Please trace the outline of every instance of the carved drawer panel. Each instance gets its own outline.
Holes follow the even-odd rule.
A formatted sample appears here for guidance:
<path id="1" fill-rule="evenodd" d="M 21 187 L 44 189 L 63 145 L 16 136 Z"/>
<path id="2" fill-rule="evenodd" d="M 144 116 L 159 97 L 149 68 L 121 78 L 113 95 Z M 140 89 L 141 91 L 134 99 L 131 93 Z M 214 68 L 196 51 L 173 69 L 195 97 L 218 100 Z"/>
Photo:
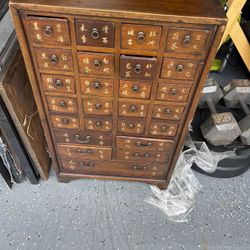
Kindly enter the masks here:
<path id="1" fill-rule="evenodd" d="M 147 112 L 148 108 L 148 104 L 143 103 L 139 103 L 132 101 L 119 101 L 118 114 L 121 116 L 139 117 L 146 117 Z"/>
<path id="2" fill-rule="evenodd" d="M 48 110 L 51 111 L 69 113 L 76 113 L 78 109 L 77 106 L 77 99 L 75 98 L 64 97 L 46 96 L 48 106 Z"/>
<path id="3" fill-rule="evenodd" d="M 80 80 L 82 94 L 86 95 L 101 96 L 108 97 L 112 97 L 113 95 L 113 79 L 92 78 L 89 77 L 81 77 Z"/>
<path id="4" fill-rule="evenodd" d="M 54 134 L 56 139 L 56 142 L 62 144 L 69 143 L 73 144 L 90 145 L 109 146 L 113 145 L 112 144 L 112 136 L 111 134 L 103 133 L 99 133 L 87 131 L 73 130 L 72 130 L 53 129 Z"/>
<path id="5" fill-rule="evenodd" d="M 166 165 L 161 163 L 151 162 L 150 164 L 146 163 L 129 161 L 126 162 L 122 161 L 111 161 L 107 162 L 108 167 L 105 167 L 102 161 L 83 160 L 67 159 L 61 159 L 62 168 L 64 172 L 83 174 L 97 175 L 118 176 L 136 177 L 145 178 L 163 178 L 164 172 Z"/>
<path id="6" fill-rule="evenodd" d="M 75 85 L 74 78 L 71 76 L 55 75 L 45 74 L 41 74 L 43 85 L 44 90 L 50 92 L 67 93 L 74 94 L 75 92 Z"/>
<path id="7" fill-rule="evenodd" d="M 184 109 L 184 107 L 180 106 L 175 106 L 167 104 L 166 105 L 158 104 L 154 104 L 152 116 L 154 118 L 159 119 L 176 120 L 180 120 L 182 116 Z"/>
<path id="8" fill-rule="evenodd" d="M 168 29 L 168 33 L 166 47 L 166 51 L 168 51 L 178 53 L 187 53 L 200 54 L 204 53 L 206 48 L 206 44 L 207 44 L 210 31 L 210 30 L 195 29 L 179 28 L 174 27 Z"/>
<path id="9" fill-rule="evenodd" d="M 198 61 L 180 59 L 176 59 L 164 58 L 162 67 L 161 76 L 162 78 L 171 79 L 190 80 L 194 80 L 198 67 Z"/>
<path id="10" fill-rule="evenodd" d="M 145 99 L 149 99 L 150 97 L 152 81 L 140 81 L 139 80 L 135 81 L 130 81 L 120 80 L 119 87 L 119 96 L 121 97 L 136 98 Z"/>
<path id="11" fill-rule="evenodd" d="M 101 76 L 109 75 L 113 75 L 114 73 L 114 55 L 112 54 L 99 53 L 83 52 L 78 52 L 78 59 L 79 69 L 80 73 L 90 75 L 103 75 Z"/>
<path id="12" fill-rule="evenodd" d="M 84 125 L 86 130 L 92 130 L 108 132 L 112 131 L 112 117 L 104 117 L 106 116 L 98 117 L 94 117 L 90 116 L 92 117 L 85 117 L 84 120 Z"/>
<path id="13" fill-rule="evenodd" d="M 84 111 L 85 114 L 105 115 L 112 115 L 113 111 L 113 102 L 110 100 L 95 99 L 93 98 L 95 100 L 89 99 L 85 99 L 84 97 L 83 101 Z"/>
<path id="14" fill-rule="evenodd" d="M 115 27 L 114 23 L 110 22 L 91 21 L 87 20 L 75 20 L 77 44 L 80 45 L 89 46 L 110 47 L 110 48 L 114 47 L 114 43 Z"/>
<path id="15" fill-rule="evenodd" d="M 48 70 L 71 71 L 73 71 L 73 65 L 71 50 L 48 49 L 40 48 L 36 48 L 34 49 L 35 53 L 37 62 L 39 69 Z"/>
<path id="16" fill-rule="evenodd" d="M 46 45 L 53 45 L 57 46 L 64 45 L 70 45 L 70 38 L 69 34 L 68 21 L 65 19 L 52 18 L 42 17 L 37 17 L 29 16 L 26 21 L 28 25 L 27 24 L 28 33 L 30 34 L 31 40 L 33 44 Z"/>
<path id="17" fill-rule="evenodd" d="M 78 129 L 79 127 L 79 118 L 74 116 L 56 115 L 50 115 L 51 119 L 52 125 L 54 128 L 63 128 L 74 129 Z"/>
<path id="18" fill-rule="evenodd" d="M 178 124 L 176 123 L 164 122 L 160 122 L 153 120 L 152 119 L 150 126 L 150 133 L 151 135 L 160 136 L 167 136 L 171 137 L 176 135 L 178 127 Z"/>
<path id="19" fill-rule="evenodd" d="M 82 159 L 83 160 L 87 159 L 92 160 L 110 160 L 112 151 L 111 147 L 103 147 L 85 146 L 63 145 L 57 145 L 58 150 L 59 154 L 61 157 L 65 157 L 76 158 L 80 160 Z"/>
<path id="20" fill-rule="evenodd" d="M 173 140 L 166 140 L 147 138 L 118 136 L 117 135 L 116 140 L 117 148 L 124 149 L 144 149 L 154 151 L 159 151 L 170 152 L 173 150 L 174 142 Z"/>
<path id="21" fill-rule="evenodd" d="M 156 72 L 157 58 L 146 57 L 142 57 L 130 56 L 122 55 L 120 58 L 120 77 L 122 78 L 131 79 L 152 80 L 154 79 Z"/>
<path id="22" fill-rule="evenodd" d="M 158 152 L 149 150 L 141 149 L 118 149 L 116 152 L 116 159 L 121 160 L 126 160 L 141 161 L 164 162 L 168 162 L 169 156 L 166 152 Z"/>
<path id="23" fill-rule="evenodd" d="M 162 28 L 159 26 L 141 25 L 127 24 L 122 24 L 122 32 L 121 47 L 127 49 L 132 49 L 153 50 L 157 50 L 159 47 L 161 32 Z"/>
<path id="24" fill-rule="evenodd" d="M 156 100 L 163 101 L 183 102 L 186 102 L 190 93 L 191 85 L 183 85 L 176 82 L 176 84 L 170 83 L 164 82 L 166 81 L 160 81 L 158 87 L 156 95 Z"/>
<path id="25" fill-rule="evenodd" d="M 117 126 L 118 132 L 128 133 L 135 134 L 143 134 L 144 132 L 145 126 L 145 122 L 144 120 L 134 119 L 127 119 L 118 118 L 118 124 Z"/>

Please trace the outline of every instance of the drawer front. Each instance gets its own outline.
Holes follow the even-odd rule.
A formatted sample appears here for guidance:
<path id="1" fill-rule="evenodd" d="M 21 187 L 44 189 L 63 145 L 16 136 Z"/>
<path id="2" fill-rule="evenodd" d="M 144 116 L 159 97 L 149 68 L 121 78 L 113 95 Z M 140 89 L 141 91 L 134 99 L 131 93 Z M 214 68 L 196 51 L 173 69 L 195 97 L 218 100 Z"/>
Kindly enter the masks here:
<path id="1" fill-rule="evenodd" d="M 62 97 L 46 96 L 46 98 L 48 106 L 49 111 L 59 112 L 70 113 L 76 113 L 78 109 L 77 108 L 77 99 L 75 98 Z"/>
<path id="2" fill-rule="evenodd" d="M 159 26 L 139 25 L 129 24 L 122 24 L 122 35 L 121 44 L 122 48 L 127 49 L 132 49 L 153 50 L 158 50 L 160 41 L 161 33 L 162 28 Z"/>
<path id="3" fill-rule="evenodd" d="M 57 143 L 62 144 L 69 143 L 73 144 L 86 145 L 92 145 L 107 146 L 111 146 L 112 144 L 112 134 L 102 133 L 97 134 L 96 132 L 84 131 L 85 132 L 78 130 L 69 130 L 53 129 L 53 132 Z"/>
<path id="4" fill-rule="evenodd" d="M 187 102 L 191 87 L 191 85 L 179 85 L 178 83 L 174 84 L 162 82 L 160 82 L 158 86 L 157 92 L 156 95 L 156 100 L 163 101 L 184 102 L 183 103 Z"/>
<path id="5" fill-rule="evenodd" d="M 62 168 L 64 172 L 71 172 L 81 174 L 97 175 L 118 176 L 132 177 L 143 178 L 163 178 L 165 167 L 166 169 L 167 165 L 160 163 L 152 162 L 149 164 L 140 162 L 136 162 L 126 161 L 128 162 L 120 161 L 111 161 L 106 163 L 107 168 L 102 161 L 82 160 L 71 160 L 61 159 Z"/>
<path id="6" fill-rule="evenodd" d="M 122 55 L 120 58 L 120 77 L 122 78 L 131 79 L 152 80 L 153 80 L 156 74 L 157 59 L 155 58 L 144 57 L 128 56 Z"/>
<path id="7" fill-rule="evenodd" d="M 176 120 L 180 120 L 182 116 L 184 109 L 185 108 L 180 106 L 166 105 L 159 104 L 154 104 L 153 110 L 152 117 L 158 119 Z"/>
<path id="8" fill-rule="evenodd" d="M 108 97 L 112 97 L 113 95 L 113 79 L 92 78 L 87 77 L 81 77 L 80 80 L 82 94 L 86 95 L 101 96 Z"/>
<path id="9" fill-rule="evenodd" d="M 148 108 L 148 104 L 139 103 L 133 102 L 129 102 L 119 101 L 118 114 L 121 116 L 138 117 L 146 117 L 147 112 Z"/>
<path id="10" fill-rule="evenodd" d="M 162 136 L 167 136 L 171 137 L 176 135 L 178 127 L 178 124 L 174 123 L 164 122 L 160 122 L 153 120 L 152 119 L 150 126 L 150 133 L 151 135 Z"/>
<path id="11" fill-rule="evenodd" d="M 185 53 L 202 54 L 205 52 L 206 46 L 208 39 L 210 31 L 209 30 L 195 29 L 177 28 L 173 27 L 175 28 L 169 28 L 168 33 L 166 47 L 166 51 L 178 53 Z"/>
<path id="12" fill-rule="evenodd" d="M 73 64 L 71 51 L 66 50 L 46 49 L 40 48 L 36 48 L 34 49 L 39 69 L 48 70 L 70 71 L 73 71 Z"/>
<path id="13" fill-rule="evenodd" d="M 70 39 L 69 32 L 68 21 L 64 19 L 39 17 L 35 17 L 29 16 L 27 19 L 27 27 L 33 44 L 42 45 L 52 45 L 56 46 L 63 45 L 70 45 Z"/>
<path id="14" fill-rule="evenodd" d="M 110 148 L 99 147 L 85 146 L 62 145 L 57 145 L 57 148 L 60 156 L 63 157 L 70 157 L 79 159 L 99 160 L 110 160 L 111 158 L 112 149 Z"/>
<path id="15" fill-rule="evenodd" d="M 143 134 L 144 132 L 145 126 L 145 122 L 144 120 L 132 119 L 124 119 L 118 118 L 118 124 L 117 126 L 118 132 L 128 133 L 135 134 Z"/>
<path id="16" fill-rule="evenodd" d="M 85 117 L 84 120 L 84 125 L 86 130 L 92 130 L 108 132 L 112 131 L 112 118 L 110 117 Z"/>
<path id="17" fill-rule="evenodd" d="M 119 87 L 119 96 L 121 97 L 134 98 L 145 99 L 149 99 L 150 97 L 152 81 L 130 81 L 120 80 Z"/>
<path id="18" fill-rule="evenodd" d="M 80 73 L 90 75 L 113 75 L 114 73 L 114 55 L 112 54 L 96 53 L 82 52 L 78 52 L 78 59 L 79 69 Z"/>
<path id="19" fill-rule="evenodd" d="M 133 149 L 129 149 L 121 150 L 123 149 L 118 149 L 116 153 L 116 159 L 121 160 L 128 160 L 139 161 L 143 161 L 145 162 L 150 161 L 155 162 L 153 161 L 160 162 L 168 162 L 169 158 L 169 155 L 165 152 L 158 152 L 146 150 Z"/>
<path id="20" fill-rule="evenodd" d="M 115 26 L 114 23 L 110 22 L 105 22 L 81 20 L 76 20 L 75 22 L 77 43 L 78 45 L 89 46 L 108 47 L 112 48 L 114 46 Z"/>
<path id="21" fill-rule="evenodd" d="M 103 115 L 112 115 L 113 111 L 113 105 L 112 101 L 108 100 L 103 100 L 97 99 L 93 100 L 89 99 L 83 99 L 84 113 L 88 114 Z"/>
<path id="22" fill-rule="evenodd" d="M 55 128 L 63 128 L 74 129 L 78 129 L 79 127 L 79 121 L 78 117 L 70 116 L 54 115 L 49 116 L 51 117 L 52 126 Z"/>
<path id="23" fill-rule="evenodd" d="M 43 85 L 44 90 L 50 92 L 67 93 L 74 94 L 75 92 L 75 85 L 74 78 L 70 76 L 55 75 L 45 74 L 41 74 Z"/>
<path id="24" fill-rule="evenodd" d="M 163 64 L 162 67 L 161 76 L 162 78 L 171 79 L 190 80 L 194 80 L 198 67 L 198 62 L 196 61 L 191 60 L 175 59 L 164 58 Z"/>
<path id="25" fill-rule="evenodd" d="M 173 140 L 167 140 L 155 139 L 147 138 L 133 137 L 117 136 L 116 139 L 117 148 L 124 149 L 143 149 L 153 151 L 159 151 L 170 152 L 173 150 L 174 142 Z"/>

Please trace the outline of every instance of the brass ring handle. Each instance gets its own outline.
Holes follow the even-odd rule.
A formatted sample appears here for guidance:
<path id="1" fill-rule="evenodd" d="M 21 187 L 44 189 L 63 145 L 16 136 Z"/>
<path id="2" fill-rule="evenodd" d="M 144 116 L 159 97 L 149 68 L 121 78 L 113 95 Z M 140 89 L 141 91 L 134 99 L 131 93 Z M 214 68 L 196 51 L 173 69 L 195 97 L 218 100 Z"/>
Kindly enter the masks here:
<path id="1" fill-rule="evenodd" d="M 62 117 L 61 122 L 66 125 L 67 124 L 69 124 L 69 119 L 67 118 L 63 118 Z"/>
<path id="2" fill-rule="evenodd" d="M 80 166 L 83 167 L 94 167 L 95 165 L 95 163 L 93 162 L 84 163 L 86 162 L 80 162 Z"/>
<path id="3" fill-rule="evenodd" d="M 152 145 L 152 143 L 151 142 L 145 143 L 144 144 L 139 141 L 137 141 L 136 144 L 137 146 L 142 147 L 151 147 Z"/>
<path id="4" fill-rule="evenodd" d="M 177 72 L 180 73 L 184 70 L 184 66 L 180 64 L 180 65 L 177 66 L 176 69 Z"/>
<path id="5" fill-rule="evenodd" d="M 85 136 L 84 140 L 82 140 L 80 139 L 80 135 L 76 134 L 74 137 L 75 141 L 82 144 L 86 144 L 90 142 L 91 136 L 87 135 L 88 136 Z"/>
<path id="6" fill-rule="evenodd" d="M 142 43 L 143 42 L 145 41 L 146 37 L 145 33 L 141 31 L 139 33 L 138 31 L 137 37 L 137 41 Z"/>
<path id="7" fill-rule="evenodd" d="M 130 112 L 136 112 L 138 110 L 137 106 L 133 105 L 131 105 L 129 109 Z"/>
<path id="8" fill-rule="evenodd" d="M 67 103 L 65 101 L 61 100 L 59 103 L 59 106 L 65 108 L 67 107 Z"/>
<path id="9" fill-rule="evenodd" d="M 140 64 L 136 64 L 135 68 L 134 69 L 135 73 L 140 74 L 142 71 L 142 65 Z"/>
<path id="10" fill-rule="evenodd" d="M 172 88 L 174 89 L 171 89 L 169 93 L 171 96 L 175 96 L 177 93 L 176 89 Z"/>
<path id="11" fill-rule="evenodd" d="M 99 32 L 97 28 L 93 28 L 91 33 L 91 37 L 94 39 L 98 39 L 100 36 Z"/>
<path id="12" fill-rule="evenodd" d="M 101 64 L 100 60 L 96 59 L 94 59 L 93 64 L 94 68 L 99 69 L 100 69 L 101 65 Z"/>
<path id="13" fill-rule="evenodd" d="M 58 58 L 57 55 L 54 54 L 50 56 L 50 61 L 54 64 L 56 64 L 58 62 Z"/>
<path id="14" fill-rule="evenodd" d="M 96 123 L 95 123 L 97 127 L 101 127 L 102 126 L 102 122 L 100 121 L 96 121 Z"/>
<path id="15" fill-rule="evenodd" d="M 85 154 L 91 154 L 94 152 L 92 151 L 94 150 L 90 149 L 83 150 L 79 148 L 75 151 L 78 153 Z"/>
<path id="16" fill-rule="evenodd" d="M 95 105 L 95 109 L 97 110 L 101 110 L 102 106 L 101 104 L 97 103 Z"/>
<path id="17" fill-rule="evenodd" d="M 133 92 L 138 92 L 140 89 L 141 88 L 137 85 L 133 85 L 132 88 Z"/>
<path id="18" fill-rule="evenodd" d="M 184 47 L 188 47 L 190 45 L 191 41 L 191 35 L 187 34 L 186 36 L 185 34 L 183 41 L 183 45 Z"/>
<path id="19" fill-rule="evenodd" d="M 62 88 L 63 86 L 63 84 L 61 80 L 60 79 L 56 79 L 54 82 L 54 84 L 56 87 L 57 88 Z"/>
<path id="20" fill-rule="evenodd" d="M 47 25 L 46 27 L 45 25 L 44 33 L 47 37 L 51 37 L 53 33 L 53 30 L 51 26 Z"/>
<path id="21" fill-rule="evenodd" d="M 140 170 L 143 171 L 141 170 L 146 171 L 147 169 L 147 167 L 145 166 L 137 166 L 135 165 L 131 167 L 135 170 Z"/>
<path id="22" fill-rule="evenodd" d="M 172 113 L 170 112 L 172 112 L 170 108 L 166 108 L 164 111 L 164 114 L 168 115 Z"/>
<path id="23" fill-rule="evenodd" d="M 95 82 L 94 81 L 93 86 L 95 89 L 100 89 L 101 87 L 101 83 L 99 82 Z"/>

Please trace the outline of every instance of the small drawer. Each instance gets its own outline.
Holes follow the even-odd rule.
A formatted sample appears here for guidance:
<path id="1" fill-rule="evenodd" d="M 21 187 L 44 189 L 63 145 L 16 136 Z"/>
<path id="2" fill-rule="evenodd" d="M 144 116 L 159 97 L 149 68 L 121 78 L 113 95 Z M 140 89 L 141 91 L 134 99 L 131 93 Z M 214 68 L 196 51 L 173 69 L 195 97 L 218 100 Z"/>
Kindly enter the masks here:
<path id="1" fill-rule="evenodd" d="M 107 133 L 99 133 L 87 131 L 73 130 L 52 129 L 57 143 L 62 144 L 69 143 L 73 144 L 86 145 L 92 145 L 107 146 L 111 146 L 112 144 L 112 135 Z"/>
<path id="2" fill-rule="evenodd" d="M 150 97 L 152 82 L 150 81 L 138 81 L 140 80 L 134 81 L 130 81 L 120 80 L 119 87 L 119 96 L 121 97 L 145 99 L 149 99 Z"/>
<path id="3" fill-rule="evenodd" d="M 176 82 L 176 84 L 167 83 L 164 81 L 160 81 L 158 87 L 156 95 L 156 100 L 163 101 L 184 102 L 183 103 L 187 102 L 190 93 L 191 87 L 191 85 L 183 85 Z"/>
<path id="4" fill-rule="evenodd" d="M 161 76 L 162 78 L 171 79 L 190 80 L 194 80 L 198 67 L 198 61 L 179 59 L 174 59 L 164 58 L 162 67 Z"/>
<path id="5" fill-rule="evenodd" d="M 75 98 L 64 97 L 46 96 L 46 98 L 48 106 L 49 111 L 59 112 L 70 113 L 76 113 L 77 111 L 77 99 Z"/>
<path id="6" fill-rule="evenodd" d="M 117 148 L 122 149 L 145 149 L 153 151 L 159 151 L 170 152 L 173 150 L 174 142 L 173 140 L 167 140 L 155 139 L 147 138 L 118 136 L 116 138 L 116 142 Z"/>
<path id="7" fill-rule="evenodd" d="M 125 49 L 133 49 L 150 50 L 154 50 L 152 51 L 158 50 L 161 36 L 161 31 L 163 29 L 159 26 L 140 25 L 128 24 L 122 24 L 122 32 L 121 47 Z"/>
<path id="8" fill-rule="evenodd" d="M 130 79 L 153 80 L 156 74 L 157 58 L 145 57 L 141 57 L 131 56 L 121 55 L 120 60 L 120 76 L 121 78 Z"/>
<path id="9" fill-rule="evenodd" d="M 184 107 L 180 106 L 175 106 L 167 104 L 166 105 L 158 104 L 154 104 L 152 115 L 153 118 L 159 119 L 176 120 L 178 120 L 177 121 L 181 119 L 184 109 Z"/>
<path id="10" fill-rule="evenodd" d="M 80 80 L 82 94 L 87 95 L 96 96 L 113 97 L 113 79 L 92 78 L 87 77 L 81 77 Z"/>
<path id="11" fill-rule="evenodd" d="M 169 154 L 168 154 L 165 152 L 157 152 L 148 150 L 130 149 L 126 150 L 128 149 L 122 150 L 123 149 L 118 149 L 116 153 L 116 159 L 121 160 L 143 161 L 146 162 L 148 161 L 153 162 L 168 162 L 169 158 Z"/>
<path id="12" fill-rule="evenodd" d="M 46 70 L 50 70 L 69 71 L 73 71 L 73 63 L 71 51 L 67 50 L 49 49 L 38 48 L 34 48 L 35 53 L 37 62 L 39 69 Z"/>
<path id="13" fill-rule="evenodd" d="M 32 43 L 38 45 L 50 45 L 57 46 L 57 47 L 61 45 L 65 46 L 70 45 L 70 40 L 68 22 L 66 19 L 51 18 L 43 17 L 37 17 L 29 16 L 27 19 L 27 28 L 31 38 Z"/>
<path id="14" fill-rule="evenodd" d="M 195 29 L 179 28 L 174 27 L 168 29 L 168 33 L 166 45 L 166 51 L 170 52 L 179 53 L 203 54 L 205 52 L 207 43 L 208 41 L 210 30 Z"/>
<path id="15" fill-rule="evenodd" d="M 154 120 L 152 120 L 150 126 L 150 132 L 148 132 L 152 135 L 161 136 L 171 137 L 176 135 L 178 127 L 178 124 L 176 123 L 163 122 L 159 122 Z"/>
<path id="16" fill-rule="evenodd" d="M 101 76 L 110 75 L 114 75 L 114 55 L 112 54 L 97 53 L 83 52 L 78 52 L 78 56 L 79 72 L 83 74 L 92 75 L 103 75 Z"/>
<path id="17" fill-rule="evenodd" d="M 75 92 L 75 83 L 74 78 L 70 76 L 56 75 L 45 74 L 41 74 L 43 85 L 44 90 L 50 92 L 67 93 L 74 94 Z"/>
<path id="18" fill-rule="evenodd" d="M 134 102 L 130 101 L 132 102 L 119 101 L 118 114 L 121 116 L 138 117 L 146 117 L 148 108 L 148 104 Z"/>
<path id="19" fill-rule="evenodd" d="M 79 121 L 78 117 L 70 116 L 54 115 L 50 115 L 51 119 L 52 125 L 54 128 L 63 128 L 74 129 L 78 129 L 79 127 Z"/>
<path id="20" fill-rule="evenodd" d="M 112 149 L 107 147 L 103 147 L 83 146 L 63 145 L 57 145 L 57 148 L 60 156 L 63 157 L 70 157 L 79 159 L 79 160 L 83 159 L 96 160 L 110 160 L 111 158 Z"/>
<path id="21" fill-rule="evenodd" d="M 132 119 L 124 119 L 118 118 L 118 123 L 117 127 L 118 131 L 119 132 L 134 134 L 143 134 L 144 132 L 145 126 L 145 122 L 144 120 Z"/>
<path id="22" fill-rule="evenodd" d="M 87 20 L 77 20 L 75 21 L 77 45 L 90 46 L 107 47 L 112 48 L 114 47 L 115 27 L 114 23 L 110 22 L 91 21 Z"/>
<path id="23" fill-rule="evenodd" d="M 84 125 L 86 130 L 92 130 L 108 132 L 112 131 L 112 118 L 110 117 L 85 117 L 84 120 Z"/>
<path id="24" fill-rule="evenodd" d="M 96 175 L 117 176 L 122 176 L 140 178 L 153 178 L 162 179 L 164 174 L 165 169 L 167 168 L 166 164 L 153 162 L 147 163 L 127 161 L 128 162 L 120 161 L 108 161 L 104 164 L 105 163 L 102 161 L 84 160 L 66 159 L 61 159 L 62 168 L 63 172 L 66 172 L 80 174 Z"/>
<path id="25" fill-rule="evenodd" d="M 95 100 L 89 99 L 85 99 L 84 97 L 83 101 L 84 111 L 85 114 L 105 115 L 112 115 L 113 111 L 113 103 L 111 100 L 107 100 L 97 99 L 95 97 Z"/>

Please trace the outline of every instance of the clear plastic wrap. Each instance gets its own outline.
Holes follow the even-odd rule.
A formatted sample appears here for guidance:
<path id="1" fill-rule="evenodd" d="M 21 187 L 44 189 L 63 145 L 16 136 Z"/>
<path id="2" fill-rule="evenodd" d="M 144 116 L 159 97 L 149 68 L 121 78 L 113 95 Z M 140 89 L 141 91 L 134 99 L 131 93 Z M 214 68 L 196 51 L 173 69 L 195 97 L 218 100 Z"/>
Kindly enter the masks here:
<path id="1" fill-rule="evenodd" d="M 153 193 L 153 197 L 147 198 L 145 201 L 159 208 L 167 215 L 170 220 L 177 222 L 186 222 L 188 214 L 192 211 L 195 201 L 195 196 L 202 186 L 197 179 L 194 174 L 191 168 L 194 162 L 199 168 L 207 172 L 211 173 L 215 171 L 218 163 L 221 160 L 228 157 L 235 156 L 235 151 L 230 151 L 219 153 L 210 151 L 205 142 L 193 142 L 189 135 L 186 140 L 185 144 L 189 149 L 182 152 L 177 162 L 172 178 L 167 190 L 161 190 L 155 186 L 150 186 Z"/>

